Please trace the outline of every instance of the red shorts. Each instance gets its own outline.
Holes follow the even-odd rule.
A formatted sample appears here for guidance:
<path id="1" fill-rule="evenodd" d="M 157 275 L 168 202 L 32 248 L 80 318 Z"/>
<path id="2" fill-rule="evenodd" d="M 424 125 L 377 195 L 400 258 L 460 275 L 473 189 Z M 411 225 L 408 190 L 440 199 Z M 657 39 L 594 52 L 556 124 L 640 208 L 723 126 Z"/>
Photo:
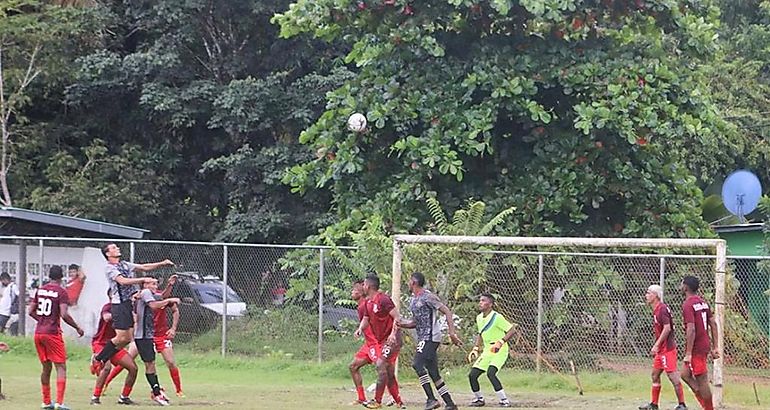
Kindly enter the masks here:
<path id="1" fill-rule="evenodd" d="M 366 359 L 368 364 L 372 364 L 377 361 L 377 357 L 375 346 L 370 344 L 364 343 L 355 355 L 354 358 L 359 359 Z"/>
<path id="2" fill-rule="evenodd" d="M 695 352 L 692 356 L 692 361 L 689 363 L 684 361 L 684 366 L 689 367 L 690 371 L 693 376 L 699 376 L 708 372 L 707 359 L 708 353 L 700 354 L 696 354 Z"/>
<path id="3" fill-rule="evenodd" d="M 381 358 L 385 359 L 388 363 L 395 363 L 398 357 L 400 350 L 400 344 L 390 345 L 385 342 L 381 343 L 378 343 L 370 346 L 374 349 L 374 351 L 376 358 L 375 360 Z"/>
<path id="4" fill-rule="evenodd" d="M 155 349 L 157 353 L 162 353 L 165 349 L 169 349 L 173 348 L 173 344 L 171 339 L 167 339 L 164 335 L 159 337 L 154 337 L 154 343 Z"/>
<path id="5" fill-rule="evenodd" d="M 667 373 L 671 373 L 677 370 L 677 349 L 673 349 L 668 351 L 656 354 L 654 358 L 653 365 L 653 369 L 663 370 Z"/>
<path id="6" fill-rule="evenodd" d="M 64 342 L 61 334 L 34 334 L 34 341 L 40 362 L 43 363 L 47 362 L 60 363 L 66 363 L 66 351 Z"/>
<path id="7" fill-rule="evenodd" d="M 110 358 L 110 363 L 116 366 L 118 366 L 121 359 L 129 353 L 124 349 L 120 349 L 117 353 Z M 94 354 L 98 354 L 105 347 L 105 343 L 100 342 L 92 342 L 92 350 Z"/>

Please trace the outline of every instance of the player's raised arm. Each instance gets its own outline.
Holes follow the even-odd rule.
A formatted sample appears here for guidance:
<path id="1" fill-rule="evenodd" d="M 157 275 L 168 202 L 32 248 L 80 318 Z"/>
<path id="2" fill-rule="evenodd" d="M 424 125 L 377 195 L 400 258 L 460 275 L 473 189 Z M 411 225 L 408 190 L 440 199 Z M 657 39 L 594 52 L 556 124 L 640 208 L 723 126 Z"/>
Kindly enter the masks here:
<path id="1" fill-rule="evenodd" d="M 164 261 L 154 263 L 140 264 L 135 265 L 134 270 L 137 272 L 146 272 L 154 270 L 160 268 L 168 266 L 174 266 L 174 263 L 168 259 L 162 260 Z"/>
<path id="2" fill-rule="evenodd" d="M 166 333 L 166 337 L 169 339 L 174 339 L 178 326 L 180 318 L 180 314 L 178 304 L 174 303 L 170 307 L 172 311 L 172 323 L 170 329 Z"/>
<path id="3" fill-rule="evenodd" d="M 79 326 L 68 312 L 68 303 L 66 302 L 60 303 L 60 315 L 63 321 L 76 330 L 76 331 L 81 338 L 84 334 L 84 332 Z"/>
<path id="4" fill-rule="evenodd" d="M 166 299 L 170 297 L 173 289 L 173 287 L 175 284 L 177 279 L 177 275 L 173 275 L 168 279 L 166 287 L 162 293 L 161 296 L 162 299 Z"/>
<path id="5" fill-rule="evenodd" d="M 438 310 L 445 315 L 447 323 L 448 331 L 449 336 L 453 343 L 458 346 L 462 346 L 463 342 L 458 338 L 456 331 L 453 318 L 453 312 L 445 304 L 441 304 Z"/>

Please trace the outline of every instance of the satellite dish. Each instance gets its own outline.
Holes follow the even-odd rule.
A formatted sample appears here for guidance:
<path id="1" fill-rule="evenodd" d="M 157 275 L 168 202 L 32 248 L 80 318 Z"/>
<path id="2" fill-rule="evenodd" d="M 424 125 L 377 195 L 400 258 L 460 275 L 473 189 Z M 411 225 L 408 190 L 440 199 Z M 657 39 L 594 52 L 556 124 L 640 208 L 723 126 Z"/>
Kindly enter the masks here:
<path id="1" fill-rule="evenodd" d="M 744 216 L 752 212 L 757 208 L 762 192 L 761 184 L 757 176 L 751 172 L 746 170 L 737 170 L 730 174 L 724 182 L 722 188 L 722 198 L 725 208 L 732 214 L 738 217 L 742 224 L 746 222 Z"/>

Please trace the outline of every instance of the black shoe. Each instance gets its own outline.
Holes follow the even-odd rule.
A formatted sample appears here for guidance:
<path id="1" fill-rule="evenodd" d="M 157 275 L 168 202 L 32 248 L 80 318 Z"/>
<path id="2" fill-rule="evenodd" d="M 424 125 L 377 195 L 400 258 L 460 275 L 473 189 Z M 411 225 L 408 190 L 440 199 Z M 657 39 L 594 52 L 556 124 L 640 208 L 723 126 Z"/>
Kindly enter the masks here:
<path id="1" fill-rule="evenodd" d="M 659 408 L 657 404 L 649 403 L 649 404 L 642 406 L 638 407 L 639 410 L 659 410 Z"/>
<path id="2" fill-rule="evenodd" d="M 99 397 L 92 397 L 90 401 L 90 404 L 93 405 L 101 405 L 101 402 Z"/>
<path id="3" fill-rule="evenodd" d="M 469 403 L 469 407 L 484 407 L 485 405 L 485 400 L 482 398 L 475 398 L 474 400 Z"/>
<path id="4" fill-rule="evenodd" d="M 432 410 L 437 409 L 441 407 L 441 405 L 438 400 L 434 399 L 428 399 L 426 402 L 424 410 Z"/>
<path id="5" fill-rule="evenodd" d="M 128 397 L 126 397 L 120 396 L 117 401 L 117 404 L 128 405 L 135 405 L 136 403 Z"/>
<path id="6" fill-rule="evenodd" d="M 680 404 L 673 410 L 688 410 L 685 404 Z"/>
<path id="7" fill-rule="evenodd" d="M 450 403 L 452 404 L 445 404 L 444 409 L 445 410 L 458 410 L 458 408 L 456 404 L 454 403 Z"/>

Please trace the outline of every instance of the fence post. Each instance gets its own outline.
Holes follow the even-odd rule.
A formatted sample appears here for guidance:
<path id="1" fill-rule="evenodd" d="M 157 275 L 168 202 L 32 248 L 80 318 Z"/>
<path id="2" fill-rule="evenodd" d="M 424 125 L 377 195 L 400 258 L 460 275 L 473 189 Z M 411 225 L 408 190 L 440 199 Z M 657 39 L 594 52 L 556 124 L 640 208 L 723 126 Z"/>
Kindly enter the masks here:
<path id="1" fill-rule="evenodd" d="M 659 284 L 663 290 L 665 295 L 665 257 L 661 257 L 660 259 L 659 272 Z"/>
<path id="2" fill-rule="evenodd" d="M 226 353 L 227 339 L 227 314 L 228 310 L 227 307 L 228 303 L 227 301 L 228 279 L 228 249 L 227 245 L 223 245 L 223 273 L 222 284 L 223 282 L 222 291 L 222 330 L 221 353 L 222 357 L 225 357 Z"/>
<path id="3" fill-rule="evenodd" d="M 318 299 L 318 340 L 317 344 L 318 352 L 318 362 L 322 363 L 323 341 L 323 315 L 324 293 L 324 276 L 325 272 L 324 255 L 324 250 L 322 247 L 319 252 L 319 266 Z"/>
<path id="4" fill-rule="evenodd" d="M 38 273 L 38 286 L 42 286 L 43 282 L 44 274 L 44 240 L 40 238 L 39 243 L 39 261 L 40 261 Z"/>
<path id="5" fill-rule="evenodd" d="M 544 271 L 544 257 L 542 254 L 538 256 L 538 300 L 537 323 L 537 344 L 536 348 L 537 352 L 536 359 L 536 369 L 538 373 L 541 371 L 542 341 L 543 310 L 543 293 Z"/>
<path id="6" fill-rule="evenodd" d="M 716 246 L 715 287 L 715 317 L 718 329 L 717 346 L 717 350 L 719 354 L 719 359 L 714 360 L 713 371 L 713 380 L 714 386 L 713 403 L 715 408 L 722 408 L 723 400 L 723 375 L 724 353 L 725 310 L 726 299 L 725 295 L 726 273 L 726 243 L 723 239 Z"/>
<path id="7" fill-rule="evenodd" d="M 131 263 L 135 263 L 135 244 L 134 242 L 130 242 L 130 261 Z"/>
<path id="8" fill-rule="evenodd" d="M 391 296 L 397 310 L 400 310 L 401 279 L 402 275 L 402 266 L 403 250 L 400 243 L 394 237 L 393 244 L 392 276 L 392 281 Z M 399 359 L 396 358 L 395 369 L 395 373 L 398 377 Z"/>
<path id="9" fill-rule="evenodd" d="M 26 336 L 26 298 L 27 300 L 26 292 L 27 270 L 27 244 L 25 240 L 19 240 L 19 263 L 17 275 L 18 298 L 19 304 L 19 318 L 17 323 L 18 329 L 18 334 L 22 336 Z"/>

